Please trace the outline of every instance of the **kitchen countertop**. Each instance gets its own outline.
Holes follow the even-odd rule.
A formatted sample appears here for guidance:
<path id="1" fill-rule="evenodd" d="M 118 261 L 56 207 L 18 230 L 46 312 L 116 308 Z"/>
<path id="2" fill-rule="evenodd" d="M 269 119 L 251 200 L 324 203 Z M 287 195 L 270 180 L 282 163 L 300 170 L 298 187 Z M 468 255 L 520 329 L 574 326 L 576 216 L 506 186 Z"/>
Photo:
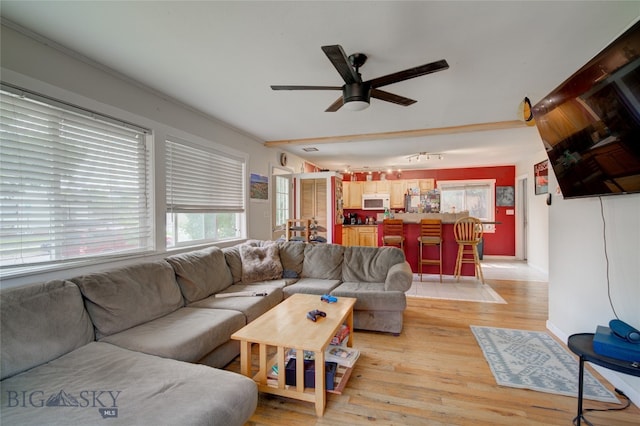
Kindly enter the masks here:
<path id="1" fill-rule="evenodd" d="M 421 219 L 440 219 L 442 223 L 449 224 L 455 223 L 458 219 L 469 216 L 468 210 L 456 213 L 394 213 L 394 219 L 402 219 L 405 224 L 415 224 L 420 223 Z M 377 223 L 382 223 L 384 217 L 384 213 L 379 213 L 377 217 Z"/>

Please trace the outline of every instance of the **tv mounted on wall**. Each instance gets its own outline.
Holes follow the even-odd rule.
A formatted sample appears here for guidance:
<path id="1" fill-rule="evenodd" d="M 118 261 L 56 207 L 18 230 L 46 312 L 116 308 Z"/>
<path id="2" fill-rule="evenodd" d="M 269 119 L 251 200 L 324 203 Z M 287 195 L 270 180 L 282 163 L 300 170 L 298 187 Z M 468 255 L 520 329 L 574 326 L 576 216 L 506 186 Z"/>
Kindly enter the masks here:
<path id="1" fill-rule="evenodd" d="M 548 155 L 550 168 L 554 171 L 564 198 L 571 198 L 640 192 L 640 20 L 632 27 L 533 107 L 533 116 Z"/>

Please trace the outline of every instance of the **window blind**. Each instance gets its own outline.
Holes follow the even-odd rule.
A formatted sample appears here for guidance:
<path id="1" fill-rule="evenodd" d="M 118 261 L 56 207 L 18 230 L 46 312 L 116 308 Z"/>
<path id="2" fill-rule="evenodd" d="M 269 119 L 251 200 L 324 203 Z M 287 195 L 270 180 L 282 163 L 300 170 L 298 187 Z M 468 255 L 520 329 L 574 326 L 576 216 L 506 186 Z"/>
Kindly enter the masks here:
<path id="1" fill-rule="evenodd" d="M 182 141 L 172 140 L 166 140 L 166 204 L 168 213 L 203 213 L 244 212 L 244 160 L 213 150 L 204 149 Z"/>
<path id="2" fill-rule="evenodd" d="M 60 106 L 0 91 L 0 266 L 22 265 L 80 258 L 146 251 L 152 248 L 152 228 L 150 196 L 149 156 L 145 131 L 118 125 L 108 120 L 100 120 L 100 114 L 84 115 Z"/>

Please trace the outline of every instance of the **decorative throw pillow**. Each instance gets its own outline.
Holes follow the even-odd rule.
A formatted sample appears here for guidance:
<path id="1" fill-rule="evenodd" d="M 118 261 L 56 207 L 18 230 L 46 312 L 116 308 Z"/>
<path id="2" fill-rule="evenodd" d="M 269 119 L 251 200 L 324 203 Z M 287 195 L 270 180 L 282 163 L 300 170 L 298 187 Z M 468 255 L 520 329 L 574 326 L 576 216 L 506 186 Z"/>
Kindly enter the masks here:
<path id="1" fill-rule="evenodd" d="M 278 246 L 274 244 L 262 247 L 254 247 L 244 244 L 240 246 L 240 251 L 242 262 L 242 280 L 244 284 L 260 281 L 270 280 L 282 278 L 283 268 L 280 259 Z"/>

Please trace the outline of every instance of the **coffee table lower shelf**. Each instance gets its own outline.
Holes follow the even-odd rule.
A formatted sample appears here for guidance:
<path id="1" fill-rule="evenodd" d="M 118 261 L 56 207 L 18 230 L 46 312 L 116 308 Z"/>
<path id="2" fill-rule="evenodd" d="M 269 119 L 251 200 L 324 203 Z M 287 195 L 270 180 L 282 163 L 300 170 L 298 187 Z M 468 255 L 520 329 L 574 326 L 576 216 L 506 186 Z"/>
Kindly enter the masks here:
<path id="1" fill-rule="evenodd" d="M 329 393 L 341 395 L 343 392 L 353 370 L 353 367 L 348 367 L 338 364 L 334 381 L 334 389 L 330 390 L 327 389 L 326 392 Z M 258 383 L 259 390 L 266 393 L 274 393 L 274 389 L 278 390 L 277 376 L 269 375 L 267 378 L 267 384 L 265 385 Z M 313 398 L 315 394 L 315 388 L 305 388 L 304 392 L 309 394 Z M 287 390 L 291 389 L 293 391 L 297 387 L 294 385 L 285 385 L 284 389 Z M 253 379 L 257 381 L 258 375 Z"/>

